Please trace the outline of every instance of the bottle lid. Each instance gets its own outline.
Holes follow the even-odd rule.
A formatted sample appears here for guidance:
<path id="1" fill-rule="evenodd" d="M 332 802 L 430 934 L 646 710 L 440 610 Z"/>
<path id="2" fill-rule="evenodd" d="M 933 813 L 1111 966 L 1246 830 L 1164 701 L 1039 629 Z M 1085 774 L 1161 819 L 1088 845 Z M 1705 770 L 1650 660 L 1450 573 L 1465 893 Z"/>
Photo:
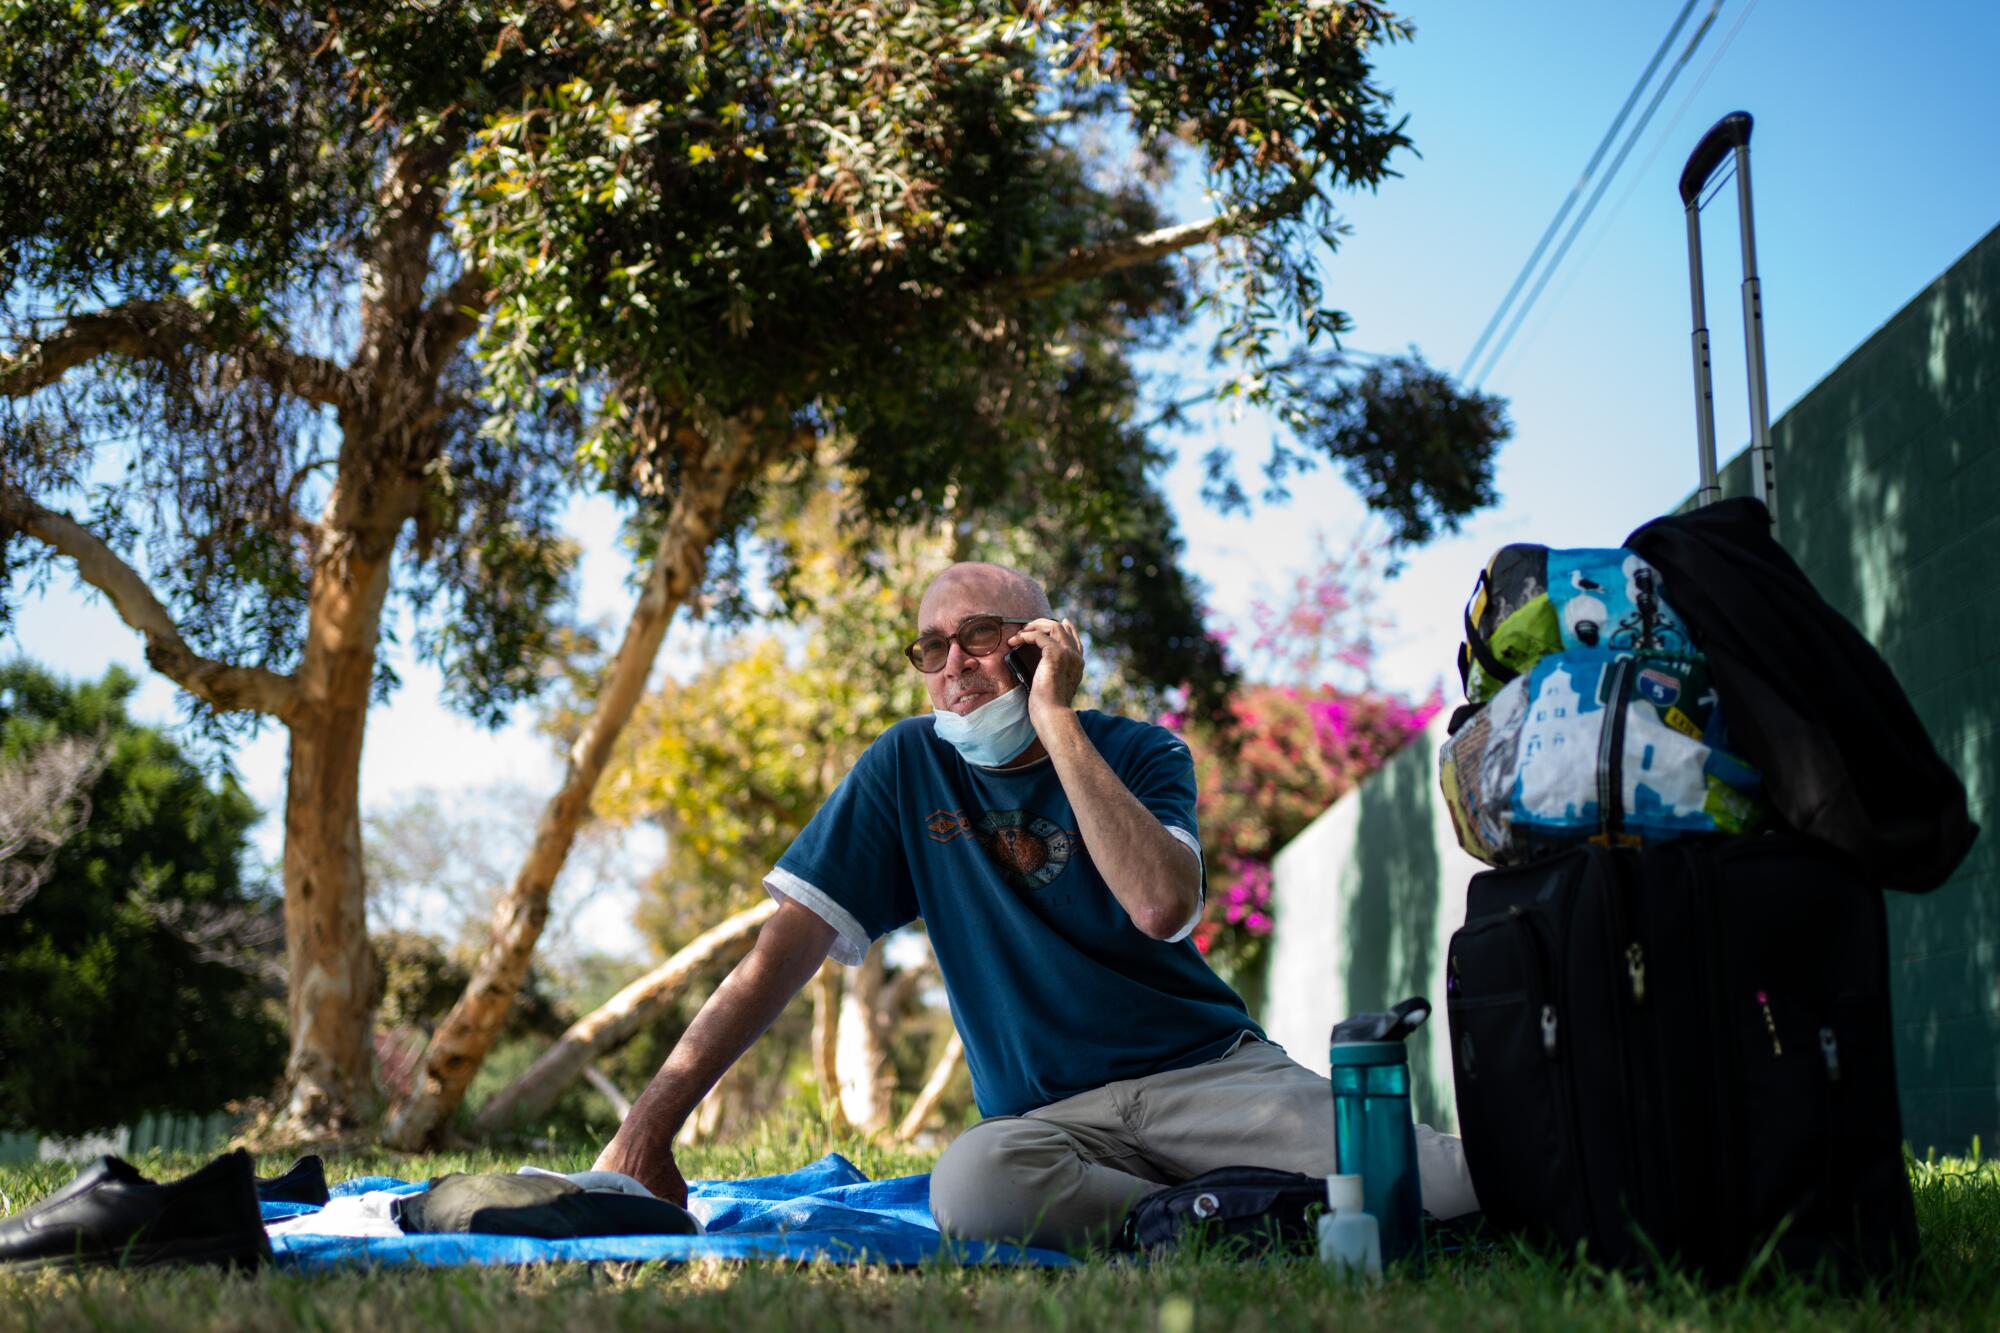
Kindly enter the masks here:
<path id="1" fill-rule="evenodd" d="M 1327 1178 L 1327 1196 L 1329 1207 L 1338 1212 L 1360 1213 L 1364 1207 L 1363 1177 L 1357 1174 L 1347 1175 L 1334 1175 Z"/>

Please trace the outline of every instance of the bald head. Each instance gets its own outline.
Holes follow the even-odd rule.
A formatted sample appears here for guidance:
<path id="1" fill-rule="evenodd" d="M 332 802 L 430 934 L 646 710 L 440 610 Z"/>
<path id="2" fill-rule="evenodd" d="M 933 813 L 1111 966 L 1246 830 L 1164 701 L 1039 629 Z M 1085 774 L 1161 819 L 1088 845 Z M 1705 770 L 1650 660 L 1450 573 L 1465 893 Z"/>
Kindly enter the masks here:
<path id="1" fill-rule="evenodd" d="M 918 627 L 925 632 L 952 633 L 963 614 L 989 613 L 1026 618 L 1051 617 L 1051 605 L 1040 584 L 1020 571 L 990 563 L 962 562 L 948 567 L 931 582 L 921 601 Z M 956 608 L 956 614 L 946 614 Z"/>

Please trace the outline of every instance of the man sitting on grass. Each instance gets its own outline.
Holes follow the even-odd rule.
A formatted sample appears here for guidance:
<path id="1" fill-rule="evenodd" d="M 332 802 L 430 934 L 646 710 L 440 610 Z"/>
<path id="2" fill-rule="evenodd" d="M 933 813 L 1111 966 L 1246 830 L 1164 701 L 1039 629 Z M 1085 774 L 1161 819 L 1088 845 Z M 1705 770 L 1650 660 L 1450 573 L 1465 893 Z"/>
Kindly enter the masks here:
<path id="1" fill-rule="evenodd" d="M 1237 995 L 1211 971 L 1189 937 L 1202 912 L 1203 878 L 1190 751 L 1174 734 L 1151 724 L 1071 707 L 1084 667 L 1078 635 L 1031 578 L 996 565 L 955 564 L 934 580 L 921 600 L 918 637 L 905 651 L 924 678 L 937 713 L 895 724 L 865 754 L 764 881 L 781 903 L 750 952 L 703 1007 L 595 1165 L 635 1176 L 661 1196 L 683 1203 L 687 1192 L 670 1147 L 683 1120 L 828 957 L 859 964 L 874 938 L 923 916 L 966 1054 L 982 1121 L 949 1146 L 931 1175 L 931 1209 L 941 1228 L 961 1236 L 1073 1248 L 1114 1235 L 1134 1202 L 1150 1192 L 1224 1165 L 1254 1165 L 1325 1175 L 1333 1171 L 1330 1085 L 1269 1044 Z M 1418 1127 L 1418 1156 L 1426 1209 L 1451 1217 L 1476 1206 L 1457 1142 Z"/>

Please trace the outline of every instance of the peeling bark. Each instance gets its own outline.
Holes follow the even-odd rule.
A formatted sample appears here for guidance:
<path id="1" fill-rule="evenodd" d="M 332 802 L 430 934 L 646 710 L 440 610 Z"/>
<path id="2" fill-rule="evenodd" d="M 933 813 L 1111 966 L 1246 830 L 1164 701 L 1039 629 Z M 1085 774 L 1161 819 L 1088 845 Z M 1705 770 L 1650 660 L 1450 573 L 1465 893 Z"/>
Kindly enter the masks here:
<path id="1" fill-rule="evenodd" d="M 285 1118 L 291 1131 L 309 1137 L 353 1127 L 373 1100 L 369 1054 L 375 961 L 367 939 L 360 834 L 360 765 L 382 607 L 389 585 L 390 551 L 365 553 L 350 546 L 345 559 L 323 561 L 314 572 L 306 645 L 298 675 L 301 701 L 291 725 L 283 863 L 290 1050 L 286 1070 Z"/>
<path id="2" fill-rule="evenodd" d="M 578 1020 L 518 1079 L 486 1103 L 475 1122 L 477 1130 L 490 1134 L 544 1115 L 562 1093 L 579 1076 L 587 1077 L 591 1062 L 617 1049 L 659 1015 L 695 973 L 748 944 L 762 924 L 778 910 L 776 900 L 769 900 L 733 916 L 697 937 L 661 964 L 629 984 L 598 1009 Z"/>
<path id="3" fill-rule="evenodd" d="M 710 544 L 718 532 L 728 500 L 751 472 L 755 452 L 748 426 L 729 422 L 698 456 L 687 460 L 655 561 L 594 709 L 570 751 L 563 781 L 545 808 L 529 852 L 494 915 L 489 937 L 463 995 L 435 1033 L 421 1077 L 410 1095 L 391 1109 L 385 1128 L 385 1143 L 413 1151 L 433 1142 L 484 1059 L 525 974 L 548 915 L 548 898 L 619 736 L 635 710 L 674 613 L 701 584 Z"/>

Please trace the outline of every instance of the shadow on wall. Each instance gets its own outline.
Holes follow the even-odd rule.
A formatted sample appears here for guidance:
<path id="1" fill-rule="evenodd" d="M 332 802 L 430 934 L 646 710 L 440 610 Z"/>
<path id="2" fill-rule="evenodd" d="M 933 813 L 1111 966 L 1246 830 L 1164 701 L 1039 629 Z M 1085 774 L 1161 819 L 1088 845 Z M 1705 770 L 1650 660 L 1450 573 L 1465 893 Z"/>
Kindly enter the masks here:
<path id="1" fill-rule="evenodd" d="M 1968 785 L 1974 818 L 1986 830 L 1953 880 L 1930 896 L 1889 895 L 1898 1066 L 1906 1133 L 1918 1149 L 1962 1150 L 1976 1133 L 1991 1141 L 2000 1130 L 2000 735 L 2000 578 L 1993 573 L 2000 542 L 2000 229 L 1996 229 L 1804 397 L 1773 427 L 1782 540 L 1823 594 L 1873 641 L 1897 674 L 1936 746 Z M 1740 457 L 1725 470 L 1725 493 L 1747 493 L 1747 468 Z M 1773 336 L 1782 336 L 1782 303 L 1776 303 Z"/>
<path id="2" fill-rule="evenodd" d="M 1436 801 L 1432 757 L 1420 737 L 1369 778 L 1357 790 L 1359 825 L 1368 835 L 1356 840 L 1341 890 L 1347 905 L 1344 971 L 1347 1013 L 1379 1011 L 1412 995 L 1428 994 L 1436 959 L 1441 864 L 1436 843 Z M 1452 1089 L 1437 1085 L 1432 1047 L 1445 1020 L 1442 995 L 1427 995 L 1435 1007 L 1433 1018 L 1408 1041 L 1413 1103 L 1420 1109 L 1453 1105 Z"/>

